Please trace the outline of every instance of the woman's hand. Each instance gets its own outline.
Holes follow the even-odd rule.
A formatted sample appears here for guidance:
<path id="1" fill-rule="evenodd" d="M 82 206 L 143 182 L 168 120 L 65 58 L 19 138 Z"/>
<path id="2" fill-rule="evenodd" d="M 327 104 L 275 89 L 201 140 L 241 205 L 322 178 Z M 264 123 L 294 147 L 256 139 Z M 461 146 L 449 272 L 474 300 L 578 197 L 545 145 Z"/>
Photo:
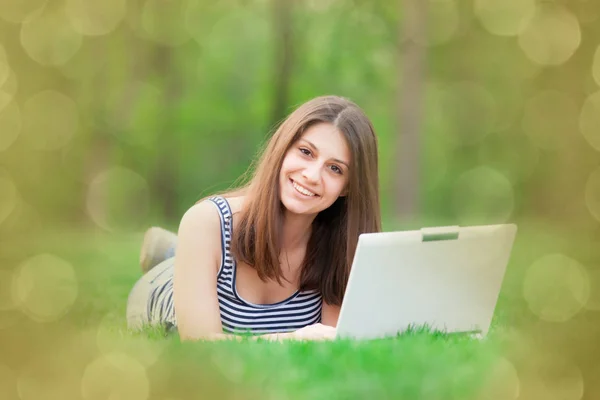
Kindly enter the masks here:
<path id="1" fill-rule="evenodd" d="M 317 324 L 309 325 L 295 331 L 291 333 L 291 340 L 331 340 L 335 339 L 336 333 L 336 328 L 318 323 Z"/>

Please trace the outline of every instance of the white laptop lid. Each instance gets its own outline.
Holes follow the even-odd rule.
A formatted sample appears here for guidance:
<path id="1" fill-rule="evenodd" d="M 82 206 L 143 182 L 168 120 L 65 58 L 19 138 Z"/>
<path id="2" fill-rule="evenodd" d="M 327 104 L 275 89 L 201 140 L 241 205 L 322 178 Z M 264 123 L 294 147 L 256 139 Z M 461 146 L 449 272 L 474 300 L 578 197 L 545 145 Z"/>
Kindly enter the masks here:
<path id="1" fill-rule="evenodd" d="M 411 326 L 428 326 L 433 329 L 449 332 L 469 332 L 478 331 L 485 336 L 489 329 L 517 229 L 515 224 L 471 227 L 449 227 L 427 228 L 416 231 L 371 233 L 360 236 L 337 326 L 337 336 L 365 339 L 393 336 Z"/>

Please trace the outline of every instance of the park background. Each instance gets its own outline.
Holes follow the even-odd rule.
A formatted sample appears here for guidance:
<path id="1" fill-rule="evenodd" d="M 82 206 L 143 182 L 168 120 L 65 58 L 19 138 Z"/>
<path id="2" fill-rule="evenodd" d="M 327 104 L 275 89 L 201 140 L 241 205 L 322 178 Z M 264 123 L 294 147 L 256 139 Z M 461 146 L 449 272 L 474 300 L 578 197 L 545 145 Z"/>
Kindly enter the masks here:
<path id="1" fill-rule="evenodd" d="M 291 0 L 103 0 L 1 0 L 0 11 L 0 346 L 7 357 L 0 361 L 0 385 L 11 398 L 59 398 L 63 388 L 85 398 L 97 398 L 94 383 L 79 391 L 80 369 L 92 382 L 99 357 L 113 342 L 106 338 L 122 327 L 127 290 L 139 276 L 137 260 L 142 231 L 153 224 L 175 230 L 182 215 L 198 198 L 232 186 L 282 119 L 298 105 L 318 95 L 337 94 L 357 102 L 372 120 L 379 138 L 380 178 L 384 230 L 413 229 L 429 226 L 517 223 L 519 231 L 494 320 L 509 340 L 502 353 L 501 387 L 516 387 L 522 398 L 594 398 L 599 392 L 600 233 L 600 4 L 591 0 L 424 0 Z M 53 365 L 77 365 L 71 378 L 55 381 L 46 377 Z M 355 390 L 379 388 L 385 396 L 400 397 L 403 392 L 384 381 Z M 133 356 L 111 364 L 128 371 L 140 369 Z M 69 339 L 80 332 L 95 332 L 78 347 Z M 73 354 L 86 347 L 77 364 L 55 354 Z M 414 377 L 415 388 L 424 399 L 422 381 Z"/>

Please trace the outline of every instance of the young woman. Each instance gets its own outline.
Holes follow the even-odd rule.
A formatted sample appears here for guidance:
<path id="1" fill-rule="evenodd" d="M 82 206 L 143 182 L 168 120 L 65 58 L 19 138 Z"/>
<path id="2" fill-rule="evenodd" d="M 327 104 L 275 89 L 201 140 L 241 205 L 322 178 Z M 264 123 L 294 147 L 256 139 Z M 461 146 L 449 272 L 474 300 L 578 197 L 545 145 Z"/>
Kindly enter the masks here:
<path id="1" fill-rule="evenodd" d="M 255 167 L 248 183 L 243 187 L 199 201 L 184 214 L 179 227 L 175 257 L 168 258 L 152 268 L 137 282 L 128 299 L 127 313 L 128 325 L 132 328 L 148 325 L 164 324 L 176 327 L 182 340 L 225 338 L 247 332 L 271 339 L 327 339 L 333 337 L 359 234 L 381 231 L 379 195 L 377 142 L 372 123 L 355 103 L 337 96 L 317 97 L 300 106 L 283 122 L 269 141 Z"/>

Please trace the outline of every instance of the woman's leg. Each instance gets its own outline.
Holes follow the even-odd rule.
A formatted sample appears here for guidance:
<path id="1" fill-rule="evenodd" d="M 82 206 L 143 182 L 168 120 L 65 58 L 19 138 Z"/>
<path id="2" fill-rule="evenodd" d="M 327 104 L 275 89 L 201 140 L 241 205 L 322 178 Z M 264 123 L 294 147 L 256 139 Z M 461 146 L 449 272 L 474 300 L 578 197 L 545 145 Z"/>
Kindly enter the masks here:
<path id="1" fill-rule="evenodd" d="M 144 274 L 135 284 L 128 296 L 126 316 L 129 329 L 138 330 L 145 326 L 162 325 L 174 324 L 174 316 L 167 312 L 166 302 L 171 300 L 172 294 L 172 283 L 174 268 L 174 255 L 177 237 L 174 233 L 159 227 L 151 227 L 145 232 L 140 255 L 140 264 Z"/>
<path id="2" fill-rule="evenodd" d="M 174 309 L 172 303 L 174 264 L 174 258 L 172 257 L 161 262 L 141 277 L 136 283 L 132 289 L 128 297 L 126 311 L 127 325 L 129 329 L 139 330 L 145 326 L 166 326 L 175 325 Z"/>
<path id="3" fill-rule="evenodd" d="M 163 261 L 174 256 L 177 242 L 177 238 L 176 234 L 159 227 L 151 227 L 145 233 L 142 245 L 140 257 L 140 265 L 143 273 L 146 273 Z"/>

